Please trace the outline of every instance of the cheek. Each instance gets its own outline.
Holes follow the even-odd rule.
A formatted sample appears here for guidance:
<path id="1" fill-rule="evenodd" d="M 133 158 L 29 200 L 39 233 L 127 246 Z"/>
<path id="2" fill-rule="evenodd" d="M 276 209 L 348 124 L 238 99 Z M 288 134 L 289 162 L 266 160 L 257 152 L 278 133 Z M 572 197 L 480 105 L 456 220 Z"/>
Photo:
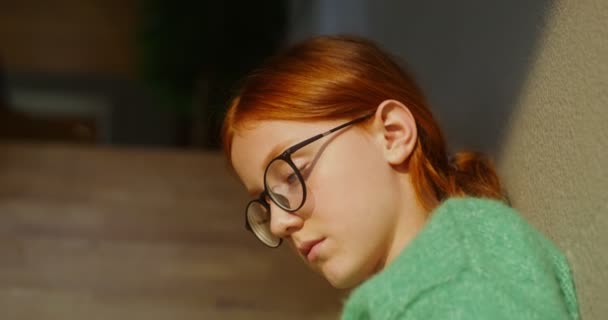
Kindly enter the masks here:
<path id="1" fill-rule="evenodd" d="M 315 208 L 320 224 L 330 236 L 334 237 L 342 249 L 365 256 L 376 254 L 383 246 L 388 238 L 389 228 L 393 225 L 394 207 L 395 196 L 390 168 L 378 154 L 373 153 L 374 148 L 353 148 L 329 154 L 325 162 L 319 167 L 312 185 L 315 191 Z"/>
<path id="2" fill-rule="evenodd" d="M 336 218 L 343 219 L 347 223 L 351 221 L 355 222 L 357 218 L 368 216 L 370 212 L 384 211 L 394 199 L 392 192 L 396 190 L 393 186 L 394 181 L 390 166 L 383 159 L 381 154 L 371 146 L 364 145 L 357 148 L 345 148 L 329 154 L 325 162 L 321 164 L 315 178 L 314 185 L 320 199 L 317 203 L 332 212 L 345 214 Z"/>

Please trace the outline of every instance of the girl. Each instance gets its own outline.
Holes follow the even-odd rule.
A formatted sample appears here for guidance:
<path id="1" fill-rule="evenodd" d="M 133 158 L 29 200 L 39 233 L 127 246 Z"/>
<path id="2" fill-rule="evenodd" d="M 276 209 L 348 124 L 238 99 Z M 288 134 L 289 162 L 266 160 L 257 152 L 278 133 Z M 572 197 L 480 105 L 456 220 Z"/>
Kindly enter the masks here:
<path id="1" fill-rule="evenodd" d="M 372 42 L 357 37 L 325 36 L 308 40 L 284 52 L 247 77 L 229 109 L 224 121 L 223 140 L 227 157 L 253 199 L 245 208 L 246 226 L 265 246 L 276 247 L 285 241 L 314 270 L 320 273 L 336 288 L 354 288 L 343 310 L 342 319 L 578 319 L 578 307 L 570 270 L 564 257 L 554 245 L 529 225 L 509 206 L 494 169 L 481 154 L 465 152 L 448 157 L 444 139 L 423 95 L 410 76 Z"/>

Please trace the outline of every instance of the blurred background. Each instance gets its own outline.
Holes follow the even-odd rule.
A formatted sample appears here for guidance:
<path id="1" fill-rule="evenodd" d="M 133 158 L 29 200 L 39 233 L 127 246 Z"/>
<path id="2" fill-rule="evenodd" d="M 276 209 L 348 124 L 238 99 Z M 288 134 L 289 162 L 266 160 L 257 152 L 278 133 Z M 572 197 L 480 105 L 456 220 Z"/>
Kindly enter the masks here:
<path id="1" fill-rule="evenodd" d="M 444 129 L 452 151 L 467 148 L 483 151 L 493 156 L 516 209 L 562 248 L 572 264 L 584 319 L 604 319 L 608 314 L 605 299 L 608 295 L 608 196 L 608 172 L 604 158 L 608 158 L 608 28 L 608 3 L 602 0 L 427 1 L 315 0 L 224 1 L 114 0 L 1 0 L 0 5 L 0 309 L 5 319 L 336 319 L 347 292 L 333 289 L 283 249 L 267 250 L 244 230 L 242 211 L 248 197 L 234 176 L 228 171 L 219 149 L 219 129 L 227 101 L 241 78 L 277 50 L 313 35 L 347 33 L 370 37 L 403 62 L 417 77 Z"/>

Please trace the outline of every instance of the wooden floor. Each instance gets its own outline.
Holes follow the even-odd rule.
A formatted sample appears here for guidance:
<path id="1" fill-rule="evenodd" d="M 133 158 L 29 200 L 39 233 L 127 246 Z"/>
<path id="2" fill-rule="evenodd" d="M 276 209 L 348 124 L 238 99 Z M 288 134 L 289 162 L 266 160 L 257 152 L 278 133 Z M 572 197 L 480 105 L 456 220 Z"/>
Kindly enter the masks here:
<path id="1" fill-rule="evenodd" d="M 176 151 L 33 144 L 0 143 L 0 319 L 90 320 L 127 319 L 132 320 L 181 319 L 337 319 L 345 292 L 338 292 L 312 273 L 286 248 L 270 250 L 257 243 L 244 229 L 243 207 L 248 197 L 228 171 L 220 154 Z"/>

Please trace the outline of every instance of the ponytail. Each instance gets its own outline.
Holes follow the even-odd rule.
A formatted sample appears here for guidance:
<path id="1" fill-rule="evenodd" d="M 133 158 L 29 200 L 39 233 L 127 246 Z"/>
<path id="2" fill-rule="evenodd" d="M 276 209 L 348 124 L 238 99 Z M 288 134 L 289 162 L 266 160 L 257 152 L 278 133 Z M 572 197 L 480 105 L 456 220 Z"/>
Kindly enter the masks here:
<path id="1" fill-rule="evenodd" d="M 508 201 L 497 174 L 494 165 L 490 159 L 482 153 L 466 151 L 457 153 L 449 159 L 448 177 L 452 196 L 462 196 L 466 195 L 470 196 L 490 198 L 501 200 L 508 203 Z"/>
<path id="2" fill-rule="evenodd" d="M 459 152 L 449 158 L 443 153 L 438 154 L 433 157 L 423 152 L 423 148 L 417 148 L 411 158 L 410 168 L 418 199 L 425 209 L 430 211 L 443 201 L 451 197 L 463 197 L 468 196 L 495 199 L 510 205 L 506 192 L 502 187 L 492 161 L 482 153 L 469 151 Z"/>

